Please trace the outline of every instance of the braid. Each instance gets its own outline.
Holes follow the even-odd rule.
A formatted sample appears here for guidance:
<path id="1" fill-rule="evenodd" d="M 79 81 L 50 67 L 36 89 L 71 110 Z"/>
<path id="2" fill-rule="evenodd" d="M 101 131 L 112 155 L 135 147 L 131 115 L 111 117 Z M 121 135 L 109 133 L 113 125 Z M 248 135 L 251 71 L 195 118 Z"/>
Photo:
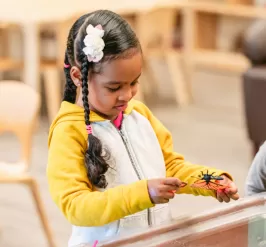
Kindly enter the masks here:
<path id="1" fill-rule="evenodd" d="M 89 64 L 88 60 L 86 56 L 85 55 L 81 66 L 82 84 L 82 98 L 84 109 L 85 117 L 85 121 L 86 125 L 90 125 L 89 117 L 90 113 L 89 105 L 88 100 L 88 93 L 89 95 L 88 86 L 88 78 Z"/>
<path id="2" fill-rule="evenodd" d="M 69 68 L 64 68 L 64 71 L 66 80 L 66 84 L 64 94 L 63 100 L 71 103 L 75 103 L 76 95 L 76 86 L 73 82 L 70 75 L 70 70 L 71 66 L 67 67 Z M 65 57 L 64 62 L 66 65 L 70 65 L 70 62 L 69 64 L 67 53 L 65 53 Z"/>
<path id="3" fill-rule="evenodd" d="M 104 174 L 105 174 L 109 167 L 106 161 L 108 160 L 109 154 L 107 150 L 105 150 L 105 155 L 103 155 L 103 149 L 102 145 L 100 141 L 97 137 L 92 134 L 88 134 L 88 148 L 85 154 L 85 163 L 87 171 L 88 177 L 92 183 L 100 188 L 104 188 L 107 186 L 107 182 Z M 85 122 L 87 126 L 90 125 L 90 110 L 88 100 L 88 96 L 89 92 L 88 87 L 88 74 L 91 62 L 90 64 L 86 56 L 85 56 L 82 63 L 81 67 L 82 83 L 82 91 L 83 97 L 82 97 L 84 109 L 85 117 Z"/>
<path id="4" fill-rule="evenodd" d="M 86 18 L 86 15 L 84 15 L 78 20 L 77 20 L 71 28 L 68 37 L 66 47 L 64 62 L 64 64 L 69 65 L 71 65 L 67 68 L 64 68 L 65 78 L 66 78 L 66 82 L 63 100 L 71 103 L 75 103 L 76 97 L 76 91 L 77 87 L 76 86 L 73 82 L 71 78 L 70 71 L 71 67 L 76 65 L 76 63 L 74 55 L 75 54 L 74 49 L 74 45 L 76 37 L 79 32 L 79 26 L 83 23 L 85 18 Z"/>

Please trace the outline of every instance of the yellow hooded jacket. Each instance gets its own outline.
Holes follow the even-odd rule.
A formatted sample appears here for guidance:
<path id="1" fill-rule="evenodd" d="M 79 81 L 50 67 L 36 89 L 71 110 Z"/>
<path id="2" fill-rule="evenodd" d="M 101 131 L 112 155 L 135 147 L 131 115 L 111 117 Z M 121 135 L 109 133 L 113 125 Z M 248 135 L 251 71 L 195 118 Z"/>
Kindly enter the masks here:
<path id="1" fill-rule="evenodd" d="M 50 193 L 54 201 L 71 224 L 78 226 L 91 226 L 89 227 L 101 226 L 120 219 L 126 216 L 131 215 L 154 206 L 149 197 L 147 186 L 147 180 L 149 177 L 149 171 L 156 170 L 156 162 L 143 164 L 143 168 L 146 172 L 143 179 L 132 182 L 125 182 L 109 188 L 103 191 L 99 191 L 92 185 L 88 179 L 84 163 L 84 154 L 87 148 L 87 136 L 84 119 L 84 109 L 74 104 L 66 102 L 62 102 L 61 108 L 56 118 L 51 126 L 49 136 L 49 151 L 47 173 Z M 152 133 L 147 131 L 137 136 L 134 134 L 132 138 L 139 142 L 141 147 L 141 141 L 145 141 L 144 135 L 154 135 L 159 148 L 158 155 L 162 155 L 164 171 L 167 177 L 176 177 L 189 184 L 196 180 L 190 176 L 196 176 L 200 175 L 202 171 L 214 172 L 218 175 L 225 174 L 231 178 L 230 175 L 223 171 L 192 164 L 184 160 L 183 156 L 177 153 L 173 149 L 173 141 L 170 133 L 142 102 L 132 100 L 129 105 L 124 114 L 128 116 L 132 115 L 131 122 L 135 123 L 136 116 L 143 119 L 143 128 L 147 125 L 151 126 Z M 189 194 L 216 197 L 214 191 L 191 188 L 189 185 L 176 192 Z M 100 135 L 99 126 L 103 127 L 106 120 L 102 118 L 92 111 L 89 118 L 93 123 L 93 132 Z M 110 139 L 113 132 L 110 128 L 105 136 L 110 132 Z M 142 125 L 138 125 L 138 130 L 142 130 Z M 142 154 L 143 159 L 149 154 Z M 148 151 L 143 147 L 144 152 Z M 133 123 L 132 132 L 135 125 Z M 122 176 L 127 176 L 125 172 Z M 152 156 L 156 156 L 155 152 Z"/>

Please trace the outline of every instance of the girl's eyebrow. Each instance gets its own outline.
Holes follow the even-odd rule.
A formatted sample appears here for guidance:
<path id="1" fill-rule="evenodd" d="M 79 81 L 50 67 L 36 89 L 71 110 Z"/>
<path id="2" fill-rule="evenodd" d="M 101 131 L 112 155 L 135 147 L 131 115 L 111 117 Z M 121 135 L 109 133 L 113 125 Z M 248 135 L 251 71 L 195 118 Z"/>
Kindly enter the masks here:
<path id="1" fill-rule="evenodd" d="M 110 84 L 115 85 L 115 84 L 128 83 L 125 81 L 109 81 L 104 84 Z M 137 80 L 141 75 L 142 74 L 139 74 L 136 79 L 133 80 L 133 82 Z"/>

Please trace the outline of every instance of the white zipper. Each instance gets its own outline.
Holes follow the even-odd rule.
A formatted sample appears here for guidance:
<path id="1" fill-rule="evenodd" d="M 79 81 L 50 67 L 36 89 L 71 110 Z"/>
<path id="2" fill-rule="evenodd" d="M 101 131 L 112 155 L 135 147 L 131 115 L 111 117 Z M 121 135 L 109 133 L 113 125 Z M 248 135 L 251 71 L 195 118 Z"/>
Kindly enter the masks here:
<path id="1" fill-rule="evenodd" d="M 128 141 L 122 129 L 123 129 L 123 122 L 120 130 L 119 130 L 113 125 L 120 135 L 126 149 L 130 160 L 133 168 L 134 168 L 136 174 L 139 180 L 142 180 L 141 171 L 140 173 L 139 167 L 136 163 L 138 162 L 136 161 L 135 161 L 131 152 L 132 149 L 130 150 Z M 148 225 L 150 226 L 152 225 L 151 216 L 151 212 L 149 208 L 147 210 Z"/>

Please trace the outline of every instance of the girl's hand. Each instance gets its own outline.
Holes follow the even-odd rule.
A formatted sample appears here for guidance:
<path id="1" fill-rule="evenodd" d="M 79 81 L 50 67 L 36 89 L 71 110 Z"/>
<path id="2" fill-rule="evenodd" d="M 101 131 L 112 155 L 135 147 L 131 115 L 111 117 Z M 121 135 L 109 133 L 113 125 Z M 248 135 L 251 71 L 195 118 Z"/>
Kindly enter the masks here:
<path id="1" fill-rule="evenodd" d="M 176 191 L 182 186 L 182 182 L 179 179 L 175 178 L 165 178 L 161 179 L 154 179 L 148 180 L 148 190 L 152 203 L 157 204 L 168 203 L 170 199 L 174 198 Z"/>
<path id="2" fill-rule="evenodd" d="M 226 202 L 226 203 L 230 202 L 231 199 L 236 200 L 240 199 L 239 198 L 238 190 L 236 186 L 227 176 L 223 175 L 220 177 L 223 177 L 223 180 L 219 180 L 220 184 L 228 186 L 227 188 L 219 190 L 217 190 L 217 198 L 219 202 Z"/>

